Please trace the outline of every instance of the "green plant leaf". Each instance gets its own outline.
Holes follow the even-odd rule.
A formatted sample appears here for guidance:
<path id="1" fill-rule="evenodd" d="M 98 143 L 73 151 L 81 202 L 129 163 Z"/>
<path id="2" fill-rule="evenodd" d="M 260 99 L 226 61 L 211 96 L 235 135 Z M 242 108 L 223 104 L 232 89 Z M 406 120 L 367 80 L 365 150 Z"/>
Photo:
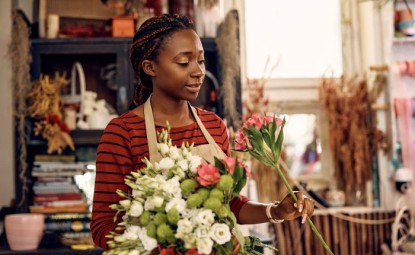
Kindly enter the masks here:
<path id="1" fill-rule="evenodd" d="M 214 161 L 215 167 L 217 167 L 218 168 L 220 173 L 223 175 L 223 174 L 227 174 L 228 172 L 225 165 L 221 160 L 216 157 L 214 157 Z"/>
<path id="2" fill-rule="evenodd" d="M 274 158 L 275 162 L 278 162 L 282 149 L 282 146 L 284 138 L 284 134 L 283 130 L 285 125 L 285 117 L 282 122 L 280 130 L 276 141 L 273 148 Z"/>

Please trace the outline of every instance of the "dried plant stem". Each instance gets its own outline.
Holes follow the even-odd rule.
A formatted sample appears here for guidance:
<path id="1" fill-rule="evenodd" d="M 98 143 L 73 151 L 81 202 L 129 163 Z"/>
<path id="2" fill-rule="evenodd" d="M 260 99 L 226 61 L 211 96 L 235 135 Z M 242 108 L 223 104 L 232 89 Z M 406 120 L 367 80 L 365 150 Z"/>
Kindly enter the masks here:
<path id="1" fill-rule="evenodd" d="M 329 254 L 334 255 L 329 246 L 328 246 L 319 232 L 312 221 L 309 217 L 307 217 L 307 221 L 312 230 L 319 240 L 320 242 Z M 297 203 L 297 198 L 287 180 L 281 170 L 278 163 L 273 163 L 273 165 L 272 165 L 277 172 L 290 194 Z"/>

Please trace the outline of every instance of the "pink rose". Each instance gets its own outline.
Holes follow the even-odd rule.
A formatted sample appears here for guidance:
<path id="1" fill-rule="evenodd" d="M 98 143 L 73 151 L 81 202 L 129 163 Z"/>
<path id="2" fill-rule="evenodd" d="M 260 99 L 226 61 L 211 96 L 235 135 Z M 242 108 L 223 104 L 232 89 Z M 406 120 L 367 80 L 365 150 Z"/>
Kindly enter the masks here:
<path id="1" fill-rule="evenodd" d="M 197 171 L 198 177 L 196 178 L 200 185 L 205 187 L 210 186 L 215 184 L 219 181 L 220 177 L 220 173 L 218 169 L 213 165 L 203 162 L 198 168 Z"/>
<path id="2" fill-rule="evenodd" d="M 222 161 L 226 167 L 229 173 L 233 174 L 235 169 L 236 159 L 231 157 L 225 157 Z"/>
<path id="3" fill-rule="evenodd" d="M 263 121 L 265 125 L 273 122 L 274 121 L 274 117 L 272 116 L 264 116 Z M 282 123 L 282 119 L 281 119 L 277 117 L 275 118 L 277 127 L 280 127 Z"/>

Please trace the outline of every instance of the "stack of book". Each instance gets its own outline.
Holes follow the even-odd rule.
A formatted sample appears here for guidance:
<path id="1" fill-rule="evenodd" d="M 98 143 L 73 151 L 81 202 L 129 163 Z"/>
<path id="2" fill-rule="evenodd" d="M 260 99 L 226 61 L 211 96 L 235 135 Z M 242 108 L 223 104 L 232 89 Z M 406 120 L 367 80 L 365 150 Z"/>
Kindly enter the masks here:
<path id="1" fill-rule="evenodd" d="M 75 156 L 71 155 L 36 155 L 32 172 L 33 180 L 33 204 L 30 208 L 30 212 L 35 213 L 43 213 L 47 214 L 56 213 L 86 213 L 88 210 L 88 206 L 84 197 L 81 191 L 74 182 L 73 176 L 85 173 L 85 166 L 83 163 L 75 162 Z"/>
<path id="2" fill-rule="evenodd" d="M 93 245 L 90 229 L 91 215 L 90 213 L 61 213 L 57 214 L 45 214 L 45 231 L 53 232 L 59 235 L 61 239 L 62 244 L 70 246 L 76 244 L 84 244 Z"/>

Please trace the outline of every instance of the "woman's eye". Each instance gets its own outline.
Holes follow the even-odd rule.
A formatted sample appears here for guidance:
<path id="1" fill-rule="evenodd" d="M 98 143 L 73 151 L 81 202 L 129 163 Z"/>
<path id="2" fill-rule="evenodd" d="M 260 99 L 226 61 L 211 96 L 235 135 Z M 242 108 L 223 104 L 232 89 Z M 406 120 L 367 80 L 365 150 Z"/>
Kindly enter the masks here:
<path id="1" fill-rule="evenodd" d="M 205 64 L 205 60 L 203 59 L 201 60 L 199 60 L 198 63 L 201 64 Z"/>
<path id="2" fill-rule="evenodd" d="M 177 64 L 184 67 L 189 65 L 189 62 L 180 62 L 182 63 L 179 63 Z"/>

